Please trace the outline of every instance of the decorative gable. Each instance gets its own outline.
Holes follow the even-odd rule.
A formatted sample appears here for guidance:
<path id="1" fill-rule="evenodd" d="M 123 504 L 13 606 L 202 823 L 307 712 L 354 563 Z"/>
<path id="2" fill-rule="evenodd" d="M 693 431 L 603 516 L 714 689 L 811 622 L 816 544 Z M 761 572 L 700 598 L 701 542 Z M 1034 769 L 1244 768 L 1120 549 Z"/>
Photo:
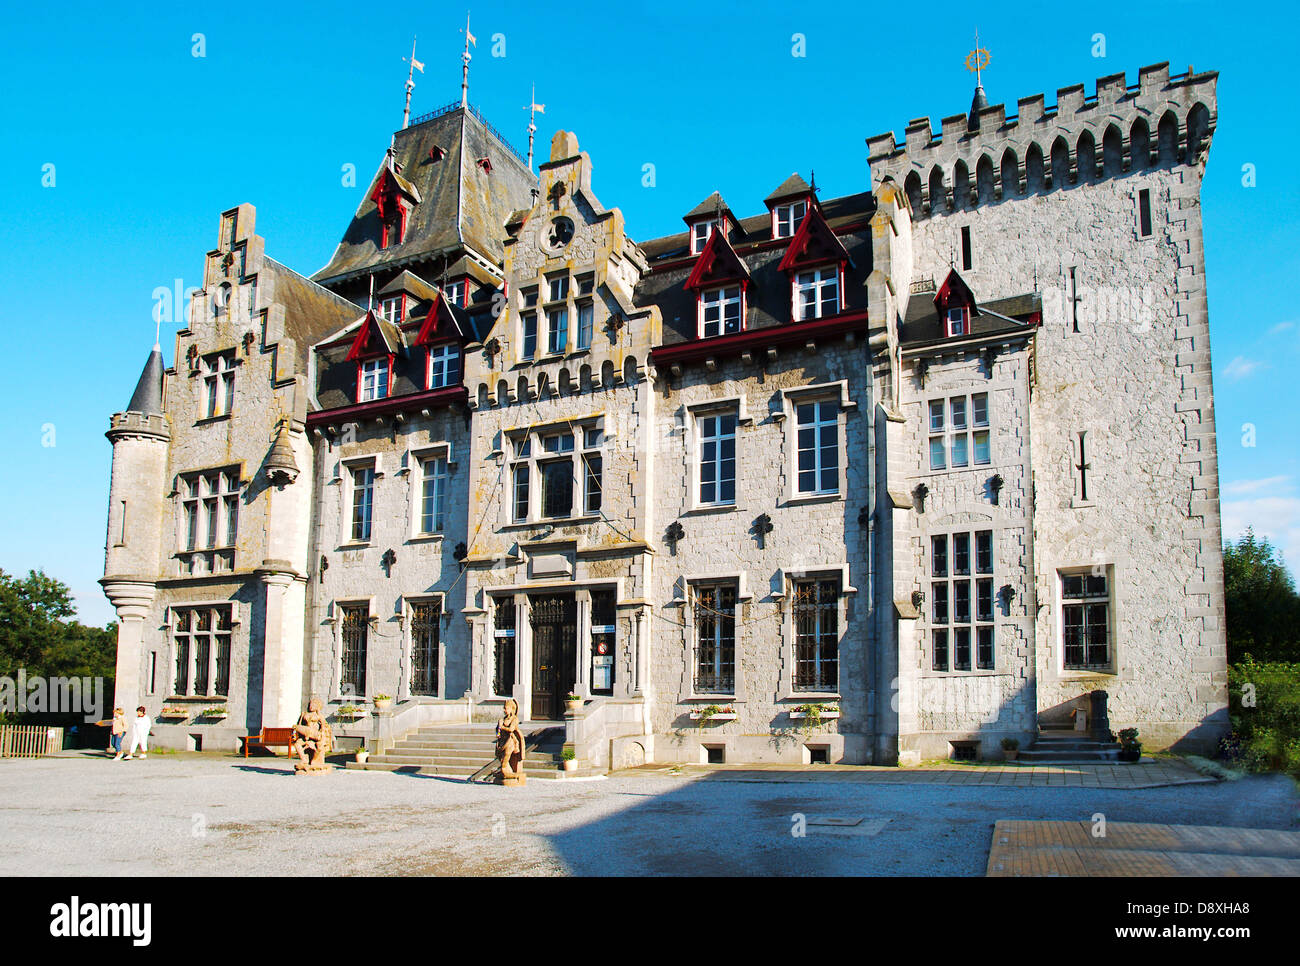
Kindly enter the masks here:
<path id="1" fill-rule="evenodd" d="M 427 345 L 431 343 L 451 339 L 467 341 L 469 328 L 462 309 L 455 305 L 440 292 L 433 301 L 415 340 L 415 345 Z"/>
<path id="2" fill-rule="evenodd" d="M 976 316 L 980 314 L 976 306 L 975 297 L 955 268 L 950 271 L 934 298 L 936 309 L 941 317 L 945 316 L 950 309 L 960 308 L 968 310 L 969 315 Z"/>
<path id="3" fill-rule="evenodd" d="M 719 232 L 712 232 L 708 240 L 684 286 L 687 290 L 696 291 L 730 282 L 749 283 L 750 274 L 747 268 L 725 236 Z"/>
<path id="4" fill-rule="evenodd" d="M 396 329 L 379 316 L 372 307 L 366 314 L 346 357 L 346 362 L 383 355 L 395 356 L 400 347 Z"/>
<path id="5" fill-rule="evenodd" d="M 849 255 L 839 239 L 830 228 L 821 212 L 820 206 L 814 204 L 796 232 L 779 266 L 782 272 L 792 272 L 800 268 L 829 263 L 833 263 L 843 266 L 850 261 Z"/>

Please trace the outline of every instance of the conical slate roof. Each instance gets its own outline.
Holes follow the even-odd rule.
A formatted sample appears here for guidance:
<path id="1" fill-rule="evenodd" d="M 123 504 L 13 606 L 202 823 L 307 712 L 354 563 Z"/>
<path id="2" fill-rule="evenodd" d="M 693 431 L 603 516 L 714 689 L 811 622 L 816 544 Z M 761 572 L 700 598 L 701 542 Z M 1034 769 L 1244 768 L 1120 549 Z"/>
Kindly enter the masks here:
<path id="1" fill-rule="evenodd" d="M 128 412 L 162 415 L 163 411 L 163 396 L 162 389 L 164 368 L 160 347 L 156 342 L 146 363 L 127 408 Z"/>
<path id="2" fill-rule="evenodd" d="M 979 115 L 982 110 L 988 107 L 988 102 L 982 85 L 977 85 L 968 117 L 968 130 L 974 131 L 979 128 Z"/>

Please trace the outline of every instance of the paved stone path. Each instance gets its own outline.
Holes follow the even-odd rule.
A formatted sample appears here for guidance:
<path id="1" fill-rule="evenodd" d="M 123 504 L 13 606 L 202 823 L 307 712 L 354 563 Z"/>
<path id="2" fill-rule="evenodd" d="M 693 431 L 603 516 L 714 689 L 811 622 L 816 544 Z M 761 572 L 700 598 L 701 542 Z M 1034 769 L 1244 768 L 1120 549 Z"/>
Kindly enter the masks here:
<path id="1" fill-rule="evenodd" d="M 1217 779 L 1203 775 L 1182 761 L 1175 759 L 1149 759 L 1135 764 L 958 766 L 940 765 L 909 768 L 845 765 L 680 765 L 653 764 L 615 773 L 628 776 L 654 774 L 722 781 L 765 782 L 859 782 L 871 784 L 969 785 L 1015 787 L 1072 787 L 1118 789 L 1136 789 L 1188 784 L 1214 784 Z"/>
<path id="2" fill-rule="evenodd" d="M 1300 876 L 1300 832 L 1264 829 L 1115 822 L 1105 823 L 1103 835 L 1095 835 L 1092 821 L 1032 821 L 1000 820 L 995 823 L 986 875 L 993 877 L 1049 876 Z"/>

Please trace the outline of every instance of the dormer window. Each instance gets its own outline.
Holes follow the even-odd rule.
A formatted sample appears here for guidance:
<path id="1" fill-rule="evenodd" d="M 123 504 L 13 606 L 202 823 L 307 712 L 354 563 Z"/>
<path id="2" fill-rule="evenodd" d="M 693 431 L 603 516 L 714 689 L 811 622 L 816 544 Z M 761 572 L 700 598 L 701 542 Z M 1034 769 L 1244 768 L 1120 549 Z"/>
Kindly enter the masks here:
<path id="1" fill-rule="evenodd" d="M 797 272 L 795 276 L 794 291 L 794 320 L 801 321 L 828 317 L 839 313 L 840 270 L 839 265 L 828 265 L 819 268 Z"/>
<path id="2" fill-rule="evenodd" d="M 385 398 L 389 395 L 390 381 L 390 360 L 386 355 L 381 357 L 360 361 L 358 365 L 358 402 L 366 402 Z"/>
<path id="3" fill-rule="evenodd" d="M 778 205 L 773 210 L 773 238 L 788 238 L 793 237 L 807 213 L 807 201 L 801 200 L 790 204 Z"/>
<path id="4" fill-rule="evenodd" d="M 962 307 L 952 307 L 947 312 L 947 334 L 949 337 L 962 335 L 966 334 L 967 327 L 966 318 L 966 309 Z"/>
<path id="5" fill-rule="evenodd" d="M 741 331 L 743 312 L 743 286 L 735 285 L 706 290 L 700 293 L 699 304 L 699 337 L 704 338 Z"/>
<path id="6" fill-rule="evenodd" d="M 381 316 L 386 320 L 393 323 L 399 323 L 403 320 L 404 314 L 404 297 L 401 295 L 396 296 L 384 299 L 381 304 Z"/>
<path id="7" fill-rule="evenodd" d="M 428 355 L 427 389 L 438 389 L 456 385 L 460 383 L 460 349 L 454 342 L 429 347 Z"/>
<path id="8" fill-rule="evenodd" d="M 382 224 L 382 230 L 381 247 L 386 249 L 402 243 L 406 221 L 406 212 L 402 204 L 397 204 L 391 214 Z"/>
<path id="9" fill-rule="evenodd" d="M 712 231 L 715 227 L 721 229 L 721 219 L 713 218 L 695 222 L 691 228 L 691 253 L 696 256 L 702 252 Z"/>
<path id="10" fill-rule="evenodd" d="M 468 286 L 466 280 L 462 279 L 445 284 L 443 291 L 444 296 L 450 304 L 463 308 L 467 303 Z"/>

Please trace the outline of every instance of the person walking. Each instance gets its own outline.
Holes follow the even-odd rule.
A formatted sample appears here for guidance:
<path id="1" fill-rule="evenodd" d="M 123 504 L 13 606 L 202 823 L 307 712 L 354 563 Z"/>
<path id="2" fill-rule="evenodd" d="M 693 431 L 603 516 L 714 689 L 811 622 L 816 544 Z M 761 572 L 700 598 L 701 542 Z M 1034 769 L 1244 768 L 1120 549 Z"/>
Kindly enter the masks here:
<path id="1" fill-rule="evenodd" d="M 145 706 L 138 706 L 137 711 L 137 717 L 132 721 L 130 744 L 124 760 L 132 760 L 136 747 L 140 748 L 140 759 L 147 758 L 147 741 L 152 721 L 146 715 L 146 710 Z"/>
<path id="2" fill-rule="evenodd" d="M 123 742 L 127 729 L 127 725 L 122 708 L 115 708 L 112 721 L 111 742 L 112 750 L 115 754 L 114 760 L 121 760 L 123 756 Z"/>

